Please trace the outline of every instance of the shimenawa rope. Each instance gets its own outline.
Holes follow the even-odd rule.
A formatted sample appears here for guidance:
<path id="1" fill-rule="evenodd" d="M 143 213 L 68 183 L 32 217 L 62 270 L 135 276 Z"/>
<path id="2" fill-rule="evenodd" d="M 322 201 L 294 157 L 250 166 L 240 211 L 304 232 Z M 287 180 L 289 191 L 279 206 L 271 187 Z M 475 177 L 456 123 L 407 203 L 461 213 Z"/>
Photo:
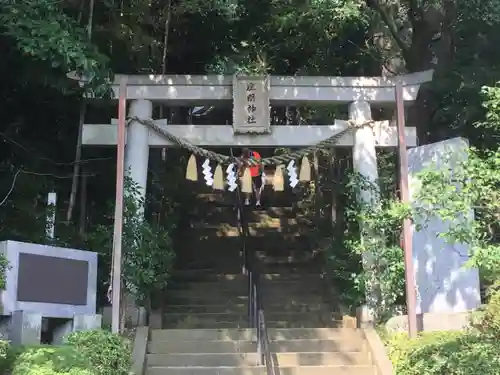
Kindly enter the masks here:
<path id="1" fill-rule="evenodd" d="M 336 145 L 341 138 L 348 133 L 367 125 L 373 125 L 374 121 L 372 120 L 361 123 L 356 123 L 349 119 L 350 126 L 344 129 L 330 137 L 312 146 L 307 147 L 303 149 L 283 154 L 257 160 L 250 159 L 246 160 L 246 164 L 253 165 L 277 165 L 285 163 L 291 160 L 295 160 L 311 154 L 317 151 L 328 149 Z M 165 139 L 179 146 L 188 150 L 192 153 L 202 157 L 207 158 L 221 164 L 228 165 L 232 163 L 240 163 L 242 159 L 237 157 L 224 155 L 211 151 L 205 149 L 201 147 L 194 145 L 186 140 L 174 135 L 166 129 L 157 125 L 153 120 L 147 119 L 141 119 L 137 117 L 129 117 L 128 124 L 135 121 L 140 123 L 146 126 Z"/>

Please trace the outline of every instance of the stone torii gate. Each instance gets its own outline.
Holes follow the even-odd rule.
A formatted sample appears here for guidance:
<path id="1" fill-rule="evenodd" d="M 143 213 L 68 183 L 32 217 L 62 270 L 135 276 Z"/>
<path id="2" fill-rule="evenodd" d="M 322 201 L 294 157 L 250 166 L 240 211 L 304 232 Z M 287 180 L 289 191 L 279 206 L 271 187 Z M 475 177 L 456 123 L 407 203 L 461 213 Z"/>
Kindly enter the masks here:
<path id="1" fill-rule="evenodd" d="M 353 147 L 353 168 L 369 181 L 376 182 L 378 178 L 376 147 L 398 147 L 397 128 L 392 126 L 390 120 L 372 122 L 371 107 L 395 107 L 396 102 L 395 87 L 398 82 L 402 88 L 403 101 L 408 104 L 416 100 L 420 85 L 432 80 L 432 70 L 395 77 L 286 77 L 282 76 L 260 77 L 225 76 L 157 76 L 139 75 L 117 76 L 112 87 L 117 100 L 121 80 L 126 79 L 126 97 L 129 102 L 129 117 L 141 120 L 150 120 L 170 134 L 197 146 L 216 147 L 309 147 L 340 133 L 345 132 L 334 146 Z M 460 251 L 436 235 L 445 223 L 436 219 L 428 228 L 414 232 L 413 238 L 415 274 L 418 294 L 417 301 L 417 313 L 460 313 L 480 306 L 478 271 L 461 267 L 468 260 L 467 245 L 461 245 Z M 146 193 L 149 147 L 166 147 L 174 145 L 139 121 L 130 121 L 126 135 L 125 168 L 130 171 L 130 177 L 138 184 L 144 197 Z M 233 101 L 233 125 L 183 125 L 167 124 L 166 119 L 153 119 L 153 104 L 158 103 L 171 106 L 213 105 Z M 329 104 L 348 104 L 349 121 L 337 120 L 332 125 L 270 125 L 270 106 Z M 406 127 L 405 132 L 407 147 L 414 147 L 409 154 L 409 169 L 412 174 L 423 168 L 425 162 L 431 160 L 442 160 L 445 150 L 450 148 L 455 154 L 462 154 L 467 145 L 464 140 L 456 139 L 418 147 L 415 127 Z M 86 146 L 117 146 L 117 119 L 112 119 L 108 124 L 83 124 L 82 144 Z M 366 190 L 359 199 L 372 203 L 376 197 Z M 358 125 L 352 133 L 343 131 L 354 124 Z"/>
<path id="2" fill-rule="evenodd" d="M 332 125 L 270 125 L 270 106 L 310 104 L 348 104 L 350 121 L 356 123 L 368 123 L 371 119 L 371 107 L 395 106 L 395 85 L 398 80 L 403 87 L 403 98 L 406 103 L 412 103 L 417 97 L 420 85 L 432 80 L 432 70 L 395 77 L 286 77 L 282 76 L 260 77 L 216 76 L 155 76 L 139 75 L 117 76 L 112 88 L 117 99 L 120 81 L 125 77 L 127 83 L 126 98 L 130 102 L 129 117 L 152 120 L 154 103 L 160 103 L 171 106 L 202 105 L 233 101 L 233 125 L 182 125 L 168 124 L 166 119 L 153 120 L 157 125 L 166 128 L 172 134 L 197 146 L 218 147 L 244 146 L 263 147 L 304 147 L 311 146 L 346 129 L 352 123 L 344 120 L 337 120 Z M 353 147 L 353 167 L 370 181 L 378 180 L 376 147 L 397 147 L 397 128 L 390 125 L 390 121 L 378 121 L 373 124 L 362 127 L 341 137 L 336 145 Z M 173 145 L 138 121 L 132 121 L 127 129 L 125 159 L 125 168 L 130 171 L 130 177 L 138 184 L 144 197 L 146 193 L 149 147 L 167 147 Z M 86 146 L 117 146 L 117 119 L 111 119 L 110 124 L 83 124 L 82 144 Z M 412 147 L 417 145 L 416 128 L 406 127 L 407 146 Z"/>

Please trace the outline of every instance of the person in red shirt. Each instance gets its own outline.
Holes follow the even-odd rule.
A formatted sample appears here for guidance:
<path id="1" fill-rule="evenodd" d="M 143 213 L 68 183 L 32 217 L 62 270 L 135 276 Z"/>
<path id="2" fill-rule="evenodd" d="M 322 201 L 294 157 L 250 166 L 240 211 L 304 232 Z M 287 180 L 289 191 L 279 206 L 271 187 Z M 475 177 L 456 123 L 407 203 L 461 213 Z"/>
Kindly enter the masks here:
<path id="1" fill-rule="evenodd" d="M 262 167 L 260 164 L 255 166 L 246 166 L 250 169 L 250 173 L 252 177 L 252 182 L 253 190 L 255 194 L 256 202 L 256 206 L 259 207 L 261 206 L 260 198 L 264 187 L 263 180 L 262 171 Z M 242 152 L 242 156 L 243 162 L 248 159 L 259 160 L 261 159 L 261 155 L 258 152 L 247 149 L 249 148 L 244 148 Z M 247 194 L 245 198 L 245 205 L 250 205 L 250 194 Z M 245 164 L 243 164 L 243 168 L 246 168 Z"/>

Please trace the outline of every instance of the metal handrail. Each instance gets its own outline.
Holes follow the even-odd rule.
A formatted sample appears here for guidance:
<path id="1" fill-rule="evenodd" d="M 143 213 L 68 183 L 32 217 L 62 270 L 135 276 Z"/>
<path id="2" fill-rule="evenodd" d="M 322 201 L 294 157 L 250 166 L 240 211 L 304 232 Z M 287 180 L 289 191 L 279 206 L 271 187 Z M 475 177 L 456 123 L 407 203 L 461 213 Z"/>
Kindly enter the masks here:
<path id="1" fill-rule="evenodd" d="M 256 266 L 258 259 L 254 250 L 249 249 L 248 244 L 248 239 L 250 235 L 248 224 L 246 221 L 239 186 L 236 191 L 237 193 L 237 207 L 239 234 L 242 239 L 243 272 L 248 276 L 248 315 L 250 327 L 256 329 L 257 337 L 257 351 L 260 365 L 266 365 L 267 375 L 274 375 L 274 368 L 270 348 L 260 287 L 260 276 Z"/>

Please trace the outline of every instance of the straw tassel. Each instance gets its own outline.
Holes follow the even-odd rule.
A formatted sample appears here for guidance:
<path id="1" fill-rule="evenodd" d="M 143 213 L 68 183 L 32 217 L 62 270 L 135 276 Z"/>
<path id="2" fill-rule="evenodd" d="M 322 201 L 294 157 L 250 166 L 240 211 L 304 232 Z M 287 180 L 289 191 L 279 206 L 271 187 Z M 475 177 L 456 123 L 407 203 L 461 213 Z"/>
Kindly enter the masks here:
<path id="1" fill-rule="evenodd" d="M 241 191 L 244 193 L 252 194 L 252 177 L 249 168 L 245 168 L 243 175 L 241 179 Z"/>
<path id="2" fill-rule="evenodd" d="M 274 175 L 273 181 L 273 185 L 274 191 L 280 192 L 284 191 L 284 179 L 282 167 L 279 165 L 277 165 L 276 168 Z"/>
<path id="3" fill-rule="evenodd" d="M 186 170 L 186 179 L 192 181 L 197 181 L 198 179 L 197 163 L 196 158 L 194 154 L 192 154 L 189 159 L 188 162 Z"/>
<path id="4" fill-rule="evenodd" d="M 213 186 L 214 190 L 224 190 L 225 185 L 224 180 L 224 176 L 222 168 L 220 164 L 216 167 L 214 174 L 214 181 Z"/>
<path id="5" fill-rule="evenodd" d="M 304 156 L 301 163 L 299 175 L 299 181 L 303 182 L 307 182 L 311 181 L 311 166 L 307 156 Z"/>

